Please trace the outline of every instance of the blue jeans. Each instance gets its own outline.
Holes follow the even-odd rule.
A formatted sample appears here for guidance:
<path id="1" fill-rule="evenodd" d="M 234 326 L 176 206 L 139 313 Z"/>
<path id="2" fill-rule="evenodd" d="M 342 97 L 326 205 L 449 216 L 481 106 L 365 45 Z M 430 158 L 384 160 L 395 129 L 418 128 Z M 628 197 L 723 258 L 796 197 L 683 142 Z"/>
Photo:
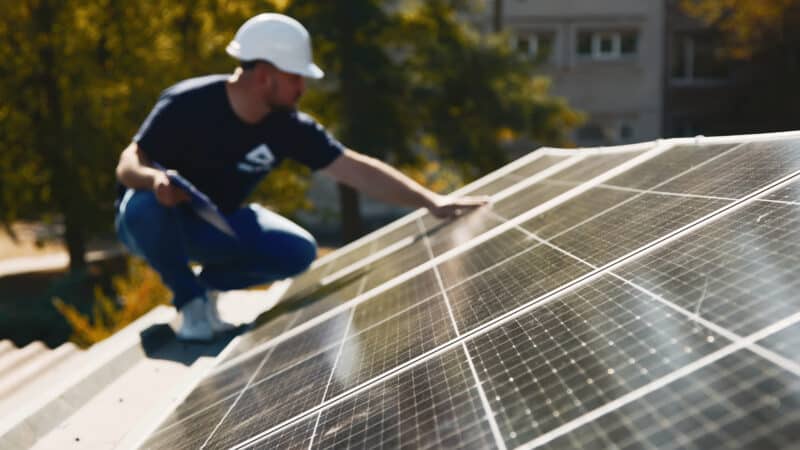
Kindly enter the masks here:
<path id="1" fill-rule="evenodd" d="M 200 218 L 186 204 L 171 208 L 160 205 L 151 191 L 128 189 L 120 203 L 115 222 L 118 237 L 131 252 L 145 259 L 173 292 L 175 308 L 180 308 L 193 298 L 205 293 L 207 289 L 226 290 L 243 288 L 294 276 L 306 270 L 316 257 L 316 243 L 310 233 L 291 221 L 256 204 L 251 204 L 227 215 L 228 221 L 237 234 L 237 238 L 230 237 Z M 202 270 L 197 276 L 189 267 L 190 260 L 202 264 Z"/>

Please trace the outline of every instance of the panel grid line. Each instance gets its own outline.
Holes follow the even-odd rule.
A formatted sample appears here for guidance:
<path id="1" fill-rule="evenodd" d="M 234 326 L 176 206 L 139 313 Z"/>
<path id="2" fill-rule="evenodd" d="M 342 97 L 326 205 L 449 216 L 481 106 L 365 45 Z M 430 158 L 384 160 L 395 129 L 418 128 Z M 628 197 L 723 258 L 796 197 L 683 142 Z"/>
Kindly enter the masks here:
<path id="1" fill-rule="evenodd" d="M 191 419 L 217 405 L 238 395 L 238 391 L 235 391 L 219 400 L 179 420 L 169 424 L 168 426 L 158 429 L 155 435 L 159 434 L 171 429 L 175 426 Z M 184 395 L 179 396 L 180 401 L 185 400 L 194 388 L 204 379 L 215 375 L 221 372 L 220 368 L 221 366 L 211 367 L 205 376 L 198 378 L 190 389 L 187 390 Z M 233 345 L 229 344 L 225 351 L 218 356 L 218 358 L 223 358 L 236 347 Z M 298 315 L 295 315 L 284 328 L 284 330 L 289 329 L 297 319 Z M 167 417 L 165 414 L 165 416 L 154 421 L 157 424 L 162 423 Z M 238 335 L 235 340 L 241 338 Z"/>
<path id="2" fill-rule="evenodd" d="M 687 310 L 640 285 L 617 274 L 613 271 L 608 271 L 608 274 L 644 293 L 651 297 L 660 303 L 683 315 L 689 319 L 706 327 L 728 339 L 735 342 L 745 341 L 744 337 L 713 322 L 698 315 L 697 312 L 692 312 Z M 746 344 L 746 347 L 754 353 L 772 362 L 786 370 L 800 376 L 800 365 L 791 361 L 764 347 L 756 343 Z"/>
<path id="3" fill-rule="evenodd" d="M 545 147 L 536 150 L 456 190 L 448 195 L 457 196 L 463 193 L 486 185 L 516 170 L 547 156 L 563 156 L 567 158 L 574 155 L 566 155 L 557 149 Z M 318 259 L 312 264 L 311 269 L 327 264 L 334 259 L 338 258 L 371 240 L 376 240 L 403 226 L 423 217 L 427 212 L 424 208 L 420 208 L 379 229 L 372 232 Z"/>
<path id="4" fill-rule="evenodd" d="M 471 331 L 461 337 L 448 342 L 417 357 L 336 397 L 325 403 L 312 408 L 236 445 L 234 449 L 245 448 L 276 432 L 286 428 L 338 402 L 362 392 L 392 376 L 405 371 L 420 363 L 428 360 L 454 348 L 458 345 L 479 336 L 500 326 L 517 317 L 549 302 L 553 297 L 549 297 L 540 301 L 535 300 L 488 323 L 484 326 Z M 748 336 L 738 343 L 732 343 L 692 364 L 694 365 L 711 357 L 715 357 L 692 370 L 698 369 L 716 361 L 727 355 L 800 322 L 800 312 Z M 649 388 L 647 393 L 642 392 L 637 398 L 642 396 L 665 385 L 680 377 L 673 377 L 674 372 L 639 389 Z M 562 430 L 564 434 L 581 425 L 595 419 L 586 417 L 597 410 L 592 411 L 564 425 L 576 425 L 569 430 Z M 531 442 L 518 448 L 533 448 Z M 581 419 L 581 424 L 573 423 Z M 537 442 L 536 446 L 546 443 Z M 628 402 L 635 400 L 636 398 L 630 398 Z M 560 427 L 550 432 L 563 429 Z M 557 437 L 553 435 L 548 441 Z M 668 377 L 670 381 L 665 382 Z"/>
<path id="5" fill-rule="evenodd" d="M 756 201 L 759 196 L 768 194 L 781 188 L 788 184 L 800 175 L 800 169 L 746 196 L 670 233 L 615 260 L 562 286 L 507 312 L 453 340 L 429 351 L 363 384 L 343 393 L 331 400 L 332 403 L 361 391 L 367 386 L 371 386 L 382 380 L 419 362 L 428 359 L 465 341 L 485 333 L 527 312 L 553 300 L 562 294 L 580 287 L 602 275 L 624 262 L 675 240 L 702 226 L 713 218 L 719 218 Z M 782 328 L 774 329 L 787 321 L 782 321 L 773 326 L 765 328 L 762 332 L 767 332 L 766 336 Z M 310 414 L 329 405 L 324 404 L 303 414 Z M 516 226 L 516 220 L 507 222 L 510 228 Z M 271 429 L 261 435 L 265 435 L 274 430 Z M 252 441 L 248 441 L 239 445 L 246 445 Z M 738 345 L 748 341 L 740 341 Z M 760 334 L 756 332 L 753 336 Z"/>
<path id="6" fill-rule="evenodd" d="M 496 202 L 511 196 L 516 193 L 529 187 L 585 159 L 583 155 L 577 155 L 556 164 L 538 173 L 531 177 L 526 178 L 524 182 L 513 185 L 492 195 L 492 201 Z M 414 242 L 414 237 L 407 237 L 361 260 L 340 269 L 335 272 L 320 279 L 320 283 L 324 286 L 334 282 L 338 279 L 356 271 L 405 247 Z M 416 218 L 419 227 L 421 216 Z"/>
<path id="7" fill-rule="evenodd" d="M 696 194 L 674 192 L 649 189 L 642 189 L 622 186 L 606 183 L 602 183 L 596 187 L 612 190 L 626 192 L 646 194 L 654 194 L 668 196 L 675 196 L 685 198 L 693 198 L 724 201 L 735 201 L 736 198 Z M 578 186 L 583 182 L 577 182 L 558 180 L 546 180 L 543 182 L 550 185 L 567 186 Z M 761 201 L 791 204 L 798 204 L 800 203 L 777 200 L 769 200 L 765 199 Z M 661 185 L 662 183 L 657 184 Z"/>
<path id="8" fill-rule="evenodd" d="M 333 316 L 344 311 L 351 306 L 355 306 L 408 280 L 455 256 L 459 255 L 546 211 L 551 209 L 587 191 L 593 187 L 669 150 L 671 146 L 668 141 L 600 175 L 578 187 L 562 194 L 536 207 L 506 223 L 498 226 L 450 250 L 423 264 L 379 285 L 363 294 L 304 323 L 252 349 L 251 352 L 261 351 L 269 346 L 277 344 L 316 325 Z M 238 361 L 240 357 L 246 357 L 249 353 L 245 353 L 230 362 Z M 683 173 L 689 173 L 693 168 Z"/>
<path id="9" fill-rule="evenodd" d="M 516 450 L 526 450 L 533 449 L 547 443 L 603 416 L 643 397 L 648 394 L 715 362 L 747 346 L 782 329 L 800 321 L 800 313 L 784 320 L 779 326 L 765 328 L 762 332 L 756 333 L 738 342 L 734 342 L 675 371 L 643 386 L 550 431 L 523 445 L 517 447 Z"/>
<path id="10" fill-rule="evenodd" d="M 708 195 L 664 191 L 653 189 L 640 189 L 627 187 L 604 183 L 598 186 L 605 189 L 627 192 L 640 193 L 645 193 L 668 196 L 675 196 L 685 198 L 693 198 L 726 201 L 734 201 L 738 199 L 734 198 Z"/>
<path id="11" fill-rule="evenodd" d="M 256 376 L 274 351 L 275 347 L 274 347 L 267 352 L 262 360 L 249 378 L 245 385 L 238 394 L 236 398 L 220 420 L 210 433 L 201 446 L 201 450 L 204 449 L 221 425 L 223 423 L 230 413 L 238 403 L 241 398 L 253 382 Z"/>
<path id="12" fill-rule="evenodd" d="M 705 291 L 697 303 L 696 312 L 691 312 L 628 279 L 616 274 L 612 269 L 606 269 L 608 274 L 643 292 L 666 306 L 685 316 L 695 322 L 701 324 L 734 342 L 743 341 L 743 337 L 736 333 L 699 316 L 698 312 L 700 304 L 705 296 Z M 760 345 L 754 343 L 746 346 L 754 353 L 799 376 L 800 376 L 800 365 Z M 516 226 L 517 229 L 540 243 L 575 259 L 597 270 L 597 266 L 542 238 L 521 226 Z M 704 223 L 710 223 L 728 214 L 720 214 L 719 216 L 709 217 Z M 509 220 L 493 211 L 490 213 L 500 220 Z M 762 199 L 755 198 L 756 202 Z M 787 183 L 792 181 L 793 177 Z M 623 260 L 620 264 L 624 264 Z"/>
<path id="13" fill-rule="evenodd" d="M 461 345 L 472 375 L 485 413 L 494 437 L 495 442 L 500 450 L 506 450 L 506 446 L 499 429 L 495 416 L 495 414 L 490 405 L 484 389 L 476 371 L 473 360 L 467 348 L 466 344 L 462 340 Z M 456 340 L 461 336 L 459 328 L 452 310 L 451 303 L 437 266 L 434 266 L 434 273 L 437 279 L 441 293 L 444 299 L 451 322 L 456 334 Z M 430 242 L 426 234 L 424 239 L 429 256 L 433 258 L 434 256 Z M 419 224 L 424 230 L 424 226 L 420 220 Z"/>
<path id="14" fill-rule="evenodd" d="M 324 402 L 326 398 L 338 364 L 341 356 L 344 345 L 347 340 L 349 331 L 350 330 L 355 312 L 355 308 L 352 308 L 345 329 L 343 336 L 338 348 L 336 358 L 324 390 L 322 398 L 322 402 Z M 320 420 L 321 414 L 318 414 L 309 443 L 309 450 L 313 447 L 314 440 L 316 436 Z M 366 283 L 368 276 L 364 276 L 361 280 L 357 293 L 360 294 Z"/>

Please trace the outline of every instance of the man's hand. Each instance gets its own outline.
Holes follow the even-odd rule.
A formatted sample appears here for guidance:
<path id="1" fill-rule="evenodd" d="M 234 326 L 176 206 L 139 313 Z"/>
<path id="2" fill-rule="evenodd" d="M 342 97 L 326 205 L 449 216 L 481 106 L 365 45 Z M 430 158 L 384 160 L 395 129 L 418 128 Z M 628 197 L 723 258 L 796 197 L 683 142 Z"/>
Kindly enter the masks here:
<path id="1" fill-rule="evenodd" d="M 472 197 L 451 198 L 437 194 L 432 200 L 428 208 L 431 213 L 435 216 L 442 219 L 452 218 L 460 216 L 480 207 L 487 205 L 490 201 L 490 197 L 486 196 Z"/>
<path id="2" fill-rule="evenodd" d="M 153 191 L 159 203 L 167 207 L 174 207 L 180 203 L 189 201 L 190 199 L 189 195 L 185 191 L 178 187 L 171 184 L 166 172 L 159 171 L 154 175 L 153 187 Z"/>

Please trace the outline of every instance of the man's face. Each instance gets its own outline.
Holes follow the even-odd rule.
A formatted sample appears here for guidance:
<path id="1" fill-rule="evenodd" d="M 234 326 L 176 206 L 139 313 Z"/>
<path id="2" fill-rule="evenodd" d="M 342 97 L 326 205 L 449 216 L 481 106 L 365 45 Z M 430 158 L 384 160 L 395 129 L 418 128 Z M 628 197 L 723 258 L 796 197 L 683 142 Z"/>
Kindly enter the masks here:
<path id="1" fill-rule="evenodd" d="M 282 71 L 274 67 L 269 67 L 265 85 L 266 91 L 265 96 L 265 100 L 268 106 L 272 109 L 294 109 L 305 90 L 305 81 L 302 76 Z"/>

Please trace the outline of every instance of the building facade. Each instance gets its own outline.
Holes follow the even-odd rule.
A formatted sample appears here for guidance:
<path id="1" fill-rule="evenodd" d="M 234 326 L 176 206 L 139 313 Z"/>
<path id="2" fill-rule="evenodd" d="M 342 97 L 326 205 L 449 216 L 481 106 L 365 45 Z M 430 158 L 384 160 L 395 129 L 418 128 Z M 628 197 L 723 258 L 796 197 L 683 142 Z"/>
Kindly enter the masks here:
<path id="1" fill-rule="evenodd" d="M 512 45 L 539 63 L 538 72 L 551 77 L 553 81 L 553 94 L 566 98 L 573 107 L 588 114 L 588 122 L 574 134 L 573 139 L 579 146 L 594 146 L 651 140 L 662 136 L 665 62 L 665 0 L 503 0 L 500 10 L 502 29 L 512 35 Z"/>
<path id="2" fill-rule="evenodd" d="M 678 0 L 666 0 L 666 49 L 665 47 L 666 65 L 664 92 L 664 120 L 662 134 L 666 137 L 694 136 L 700 134 L 709 135 L 740 134 L 744 132 L 762 131 L 749 127 L 746 119 L 747 101 L 752 92 L 746 86 L 749 78 L 746 65 L 733 63 L 725 57 L 723 37 L 719 33 L 697 20 L 691 19 L 681 12 Z"/>

